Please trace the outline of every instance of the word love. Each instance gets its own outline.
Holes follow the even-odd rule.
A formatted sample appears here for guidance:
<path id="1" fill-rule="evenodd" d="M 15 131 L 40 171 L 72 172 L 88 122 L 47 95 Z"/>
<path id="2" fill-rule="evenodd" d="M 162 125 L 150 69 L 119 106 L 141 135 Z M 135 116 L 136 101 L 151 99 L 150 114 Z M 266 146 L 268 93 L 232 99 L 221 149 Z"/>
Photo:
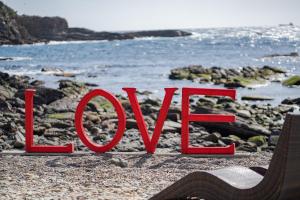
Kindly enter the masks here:
<path id="1" fill-rule="evenodd" d="M 126 115 L 124 109 L 118 99 L 110 93 L 101 89 L 96 89 L 91 91 L 82 98 L 77 107 L 75 115 L 75 127 L 78 135 L 82 142 L 91 150 L 98 153 L 103 153 L 108 151 L 115 147 L 121 139 L 124 133 L 126 126 Z M 189 122 L 193 121 L 204 122 L 235 122 L 235 115 L 215 114 L 191 114 L 189 110 L 190 104 L 190 96 L 200 95 L 217 96 L 226 96 L 235 99 L 236 97 L 236 91 L 229 89 L 218 89 L 196 88 L 182 88 L 182 106 L 181 117 L 182 121 L 181 128 L 181 152 L 185 154 L 235 154 L 235 146 L 234 144 L 224 147 L 189 147 Z M 86 134 L 83 125 L 83 116 L 85 108 L 89 101 L 96 96 L 101 96 L 107 99 L 113 106 L 118 117 L 118 128 L 112 140 L 106 144 L 102 145 L 93 142 Z M 139 130 L 147 152 L 150 153 L 154 153 L 162 131 L 163 127 L 172 99 L 177 88 L 165 88 L 165 95 L 157 120 L 153 133 L 151 138 L 150 138 L 142 112 L 136 96 L 136 88 L 122 88 L 127 93 L 137 124 Z M 33 101 L 35 90 L 29 89 L 25 91 L 25 114 L 26 144 L 25 148 L 26 152 L 53 153 L 70 153 L 74 152 L 74 145 L 70 143 L 65 146 L 54 146 L 34 145 L 33 140 Z"/>

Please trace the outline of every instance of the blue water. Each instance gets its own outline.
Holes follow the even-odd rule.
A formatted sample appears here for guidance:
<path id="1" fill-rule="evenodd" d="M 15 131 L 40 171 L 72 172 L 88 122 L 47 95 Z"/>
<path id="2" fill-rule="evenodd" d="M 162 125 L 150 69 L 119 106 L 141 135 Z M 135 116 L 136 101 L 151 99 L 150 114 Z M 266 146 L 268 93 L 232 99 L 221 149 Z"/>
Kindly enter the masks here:
<path id="1" fill-rule="evenodd" d="M 45 81 L 48 87 L 57 87 L 57 81 L 63 78 L 40 72 L 42 67 L 59 68 L 67 72 L 77 73 L 76 80 L 100 84 L 100 88 L 107 89 L 115 93 L 122 93 L 121 87 L 135 87 L 141 90 L 149 90 L 154 92 L 154 96 L 162 96 L 164 87 L 181 87 L 185 86 L 202 87 L 216 87 L 208 84 L 203 85 L 189 81 L 172 81 L 168 79 L 168 74 L 172 68 L 195 64 L 200 64 L 208 67 L 212 66 L 229 67 L 258 66 L 269 65 L 282 67 L 292 74 L 300 74 L 300 57 L 292 57 L 263 58 L 263 56 L 276 53 L 283 54 L 294 52 L 300 53 L 300 27 L 280 26 L 276 27 L 217 28 L 190 30 L 194 34 L 188 37 L 168 38 L 143 38 L 131 40 L 115 41 L 64 42 L 51 42 L 47 44 L 24 45 L 12 46 L 0 46 L 0 57 L 14 57 L 13 61 L 0 61 L 0 70 L 13 74 L 23 74 Z M 287 88 L 278 83 L 271 83 L 253 90 L 245 89 L 238 89 L 238 95 L 261 95 L 274 97 L 275 101 L 269 103 L 277 104 L 286 97 L 300 97 L 300 88 Z M 97 77 L 89 77 L 92 75 Z"/>

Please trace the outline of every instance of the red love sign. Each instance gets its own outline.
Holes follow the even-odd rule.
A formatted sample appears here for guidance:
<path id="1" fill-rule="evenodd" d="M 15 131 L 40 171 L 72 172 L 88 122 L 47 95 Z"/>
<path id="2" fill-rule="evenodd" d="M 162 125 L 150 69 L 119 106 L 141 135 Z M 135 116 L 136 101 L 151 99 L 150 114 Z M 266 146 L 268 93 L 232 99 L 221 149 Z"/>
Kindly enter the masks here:
<path id="1" fill-rule="evenodd" d="M 75 115 L 75 126 L 78 135 L 82 142 L 91 150 L 98 153 L 103 153 L 108 151 L 115 147 L 121 139 L 125 131 L 126 125 L 126 115 L 124 109 L 118 99 L 113 95 L 107 91 L 100 89 L 96 89 L 91 91 L 82 98 L 77 107 Z M 236 91 L 231 89 L 219 89 L 197 88 L 182 88 L 182 116 L 181 139 L 181 152 L 185 154 L 235 154 L 235 145 L 233 144 L 226 147 L 189 147 L 189 122 L 193 121 L 204 122 L 235 122 L 235 115 L 215 114 L 191 114 L 189 108 L 190 96 L 196 95 L 225 96 L 235 99 L 236 97 Z M 118 117 L 118 129 L 113 139 L 108 144 L 100 145 L 93 142 L 87 137 L 83 127 L 83 114 L 86 106 L 90 100 L 97 96 L 102 96 L 112 103 Z M 158 117 L 152 136 L 152 138 L 150 138 L 143 115 L 136 96 L 136 88 L 122 88 L 127 93 L 132 109 L 136 119 L 137 125 L 144 143 L 146 151 L 149 153 L 154 153 L 171 103 L 172 99 L 177 88 L 165 88 L 165 95 Z M 25 116 L 26 144 L 25 148 L 26 152 L 35 153 L 33 152 L 54 153 L 70 153 L 74 152 L 74 144 L 69 144 L 65 146 L 55 146 L 33 145 L 33 99 L 35 90 L 29 89 L 25 91 Z"/>

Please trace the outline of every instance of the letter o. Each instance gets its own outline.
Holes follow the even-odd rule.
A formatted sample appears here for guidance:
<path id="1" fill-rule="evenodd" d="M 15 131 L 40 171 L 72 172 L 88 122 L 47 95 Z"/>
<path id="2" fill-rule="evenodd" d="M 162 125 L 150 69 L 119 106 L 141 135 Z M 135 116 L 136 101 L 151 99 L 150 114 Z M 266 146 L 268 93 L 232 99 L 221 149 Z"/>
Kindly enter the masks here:
<path id="1" fill-rule="evenodd" d="M 81 141 L 91 150 L 98 153 L 102 153 L 106 152 L 110 150 L 115 146 L 116 146 L 121 139 L 124 133 L 126 126 L 126 115 L 124 110 L 121 104 L 117 98 L 108 92 L 104 90 L 100 89 L 95 89 L 86 94 L 79 103 L 76 110 L 75 117 L 75 127 L 78 135 Z M 101 96 L 105 98 L 109 101 L 111 102 L 115 109 L 118 117 L 118 128 L 116 133 L 114 137 L 109 143 L 104 145 L 100 145 L 96 144 L 89 139 L 86 135 L 83 125 L 83 116 L 84 110 L 89 101 L 96 96 Z"/>

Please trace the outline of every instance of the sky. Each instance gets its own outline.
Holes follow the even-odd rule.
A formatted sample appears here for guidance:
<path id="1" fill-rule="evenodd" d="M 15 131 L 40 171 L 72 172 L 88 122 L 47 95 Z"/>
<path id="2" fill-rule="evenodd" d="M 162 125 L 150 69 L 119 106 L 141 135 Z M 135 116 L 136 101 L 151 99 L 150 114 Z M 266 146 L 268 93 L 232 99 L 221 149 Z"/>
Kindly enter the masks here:
<path id="1" fill-rule="evenodd" d="M 157 29 L 175 29 L 194 28 L 217 27 L 257 26 L 270 26 L 274 25 L 292 23 L 300 25 L 300 0 L 2 0 L 20 14 L 47 16 L 60 16 L 67 19 L 70 27 L 82 27 L 100 31 L 144 30 Z"/>

